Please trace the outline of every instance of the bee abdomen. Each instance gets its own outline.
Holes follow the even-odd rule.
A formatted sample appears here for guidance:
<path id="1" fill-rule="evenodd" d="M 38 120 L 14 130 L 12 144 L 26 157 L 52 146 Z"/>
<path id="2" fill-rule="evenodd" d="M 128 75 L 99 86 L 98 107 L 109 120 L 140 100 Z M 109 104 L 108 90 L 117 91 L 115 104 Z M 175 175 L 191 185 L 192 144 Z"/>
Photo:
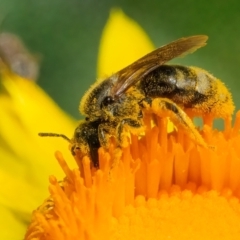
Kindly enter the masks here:
<path id="1" fill-rule="evenodd" d="M 171 100 L 184 108 L 192 108 L 196 110 L 196 112 L 207 113 L 212 112 L 217 115 L 222 115 L 220 109 L 227 106 L 228 108 L 227 114 L 232 114 L 234 108 L 231 95 L 227 88 L 222 82 L 206 71 L 202 69 L 195 67 L 188 67 L 176 65 L 162 65 L 147 75 L 140 81 L 139 86 L 141 90 L 148 97 L 154 98 L 161 97 L 167 98 Z"/>
<path id="2" fill-rule="evenodd" d="M 197 84 L 197 77 L 191 69 L 192 68 L 182 66 L 172 65 L 162 65 L 150 73 L 140 81 L 140 88 L 144 92 L 146 96 L 155 98 L 158 97 L 165 97 L 170 99 L 177 103 L 183 103 L 187 104 L 193 100 L 194 96 L 195 88 Z M 195 97 L 201 97 L 201 94 Z"/>

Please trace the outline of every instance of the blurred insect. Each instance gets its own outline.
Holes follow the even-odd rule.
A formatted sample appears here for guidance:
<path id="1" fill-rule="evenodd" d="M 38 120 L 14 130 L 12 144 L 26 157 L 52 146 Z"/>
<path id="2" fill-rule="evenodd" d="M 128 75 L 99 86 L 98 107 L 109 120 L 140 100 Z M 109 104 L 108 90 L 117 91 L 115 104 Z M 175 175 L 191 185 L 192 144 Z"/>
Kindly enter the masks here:
<path id="1" fill-rule="evenodd" d="M 208 146 L 205 142 L 200 134 L 195 127 L 191 119 L 186 113 L 192 116 L 208 116 L 211 118 L 220 117 L 225 119 L 230 118 L 234 110 L 231 94 L 222 82 L 203 69 L 176 65 L 162 65 L 170 60 L 193 52 L 199 48 L 204 46 L 208 37 L 203 35 L 198 35 L 179 39 L 155 50 L 101 82 L 96 82 L 86 93 L 83 97 L 80 103 L 80 112 L 87 117 L 85 121 L 81 122 L 75 131 L 74 136 L 70 141 L 73 155 L 77 151 L 91 155 L 94 166 L 98 168 L 98 162 L 96 149 L 101 146 L 109 148 L 109 138 L 114 136 L 120 148 L 124 146 L 123 136 L 126 128 L 137 134 L 141 132 L 143 128 L 143 113 L 147 109 L 160 116 L 168 114 L 176 125 L 184 128 L 191 133 L 197 144 L 206 147 Z M 41 134 L 41 136 L 48 136 L 52 134 Z"/>
<path id="2" fill-rule="evenodd" d="M 31 54 L 25 46 L 24 44 L 18 36 L 11 33 L 3 32 L 1 33 L 0 34 L 0 57 L 3 62 L 8 66 L 10 70 L 18 75 L 28 79 L 35 80 L 37 80 L 39 72 L 39 56 Z"/>

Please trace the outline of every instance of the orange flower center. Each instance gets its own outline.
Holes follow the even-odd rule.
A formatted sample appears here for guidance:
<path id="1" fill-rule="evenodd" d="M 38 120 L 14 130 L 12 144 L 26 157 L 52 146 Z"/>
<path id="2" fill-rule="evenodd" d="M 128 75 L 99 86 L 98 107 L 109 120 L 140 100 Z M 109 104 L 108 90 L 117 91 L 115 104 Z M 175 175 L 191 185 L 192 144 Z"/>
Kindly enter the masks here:
<path id="1" fill-rule="evenodd" d="M 233 127 L 228 126 L 222 132 L 205 125 L 200 132 L 205 142 L 215 148 L 206 148 L 198 146 L 184 130 L 178 129 L 168 134 L 167 129 L 167 118 L 154 118 L 157 123 L 154 127 L 150 118 L 145 117 L 145 134 L 140 137 L 132 135 L 129 146 L 121 150 L 112 144 L 109 150 L 99 149 L 99 161 L 100 169 L 90 169 L 90 160 L 87 156 L 82 159 L 75 157 L 78 169 L 71 170 L 60 153 L 56 153 L 56 157 L 67 177 L 59 183 L 54 176 L 50 176 L 50 196 L 33 214 L 32 221 L 24 239 L 145 239 L 239 239 L 240 227 L 240 206 L 239 202 L 240 192 L 240 150 L 239 146 L 240 138 L 239 132 L 240 126 L 240 112 L 238 112 Z"/>

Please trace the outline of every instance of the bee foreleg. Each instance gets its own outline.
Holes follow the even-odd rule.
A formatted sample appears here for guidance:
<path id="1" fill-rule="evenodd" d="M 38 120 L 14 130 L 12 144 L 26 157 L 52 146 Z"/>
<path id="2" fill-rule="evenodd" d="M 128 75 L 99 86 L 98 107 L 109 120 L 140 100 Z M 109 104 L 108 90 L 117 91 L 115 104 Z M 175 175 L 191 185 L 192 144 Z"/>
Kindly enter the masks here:
<path id="1" fill-rule="evenodd" d="M 147 97 L 143 99 L 138 103 L 141 108 L 144 108 L 151 107 L 153 99 L 152 101 L 152 98 L 148 97 Z"/>
<path id="2" fill-rule="evenodd" d="M 114 135 L 114 129 L 110 122 L 105 122 L 107 123 L 103 123 L 99 125 L 98 130 L 98 136 L 100 144 L 102 147 L 107 148 L 109 147 L 109 141 L 111 136 Z"/>
<path id="3" fill-rule="evenodd" d="M 159 116 L 164 117 L 170 117 L 173 122 L 178 126 L 182 127 L 193 136 L 196 142 L 200 145 L 206 147 L 208 146 L 196 128 L 189 116 L 176 104 L 170 100 L 165 98 L 157 98 L 152 101 L 152 103 L 151 110 L 156 114 Z"/>
<path id="4" fill-rule="evenodd" d="M 74 145 L 71 145 L 70 149 L 73 156 L 77 155 L 76 154 L 76 151 L 79 151 L 80 149 L 79 145 L 78 147 L 77 144 L 72 144 Z"/>
<path id="5" fill-rule="evenodd" d="M 118 125 L 116 130 L 117 132 L 117 139 L 119 144 L 123 147 L 127 145 L 127 144 L 124 140 L 123 135 L 124 129 L 125 127 L 129 127 L 132 129 L 130 130 L 133 135 L 136 130 L 138 134 L 139 132 L 139 130 L 143 127 L 141 122 L 138 120 L 137 120 L 130 118 L 124 118 L 126 119 L 122 119 Z"/>

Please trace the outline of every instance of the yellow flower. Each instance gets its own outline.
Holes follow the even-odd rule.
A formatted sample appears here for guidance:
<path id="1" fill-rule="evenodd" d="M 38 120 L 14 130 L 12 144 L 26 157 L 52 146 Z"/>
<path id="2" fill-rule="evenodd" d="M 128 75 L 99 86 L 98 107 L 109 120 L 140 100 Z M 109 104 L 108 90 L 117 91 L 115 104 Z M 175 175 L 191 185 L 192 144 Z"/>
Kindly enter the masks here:
<path id="1" fill-rule="evenodd" d="M 1 192 L 0 204 L 1 224 L 0 239 L 19 239 L 19 236 L 23 235 L 30 220 L 32 209 L 36 208 L 39 204 L 39 200 L 46 198 L 48 182 L 45 180 L 53 170 L 59 177 L 64 176 L 55 161 L 47 161 L 47 159 L 52 159 L 53 153 L 58 148 L 71 158 L 71 155 L 68 150 L 68 145 L 60 139 L 43 139 L 38 136 L 38 132 L 43 131 L 64 133 L 71 136 L 76 125 L 74 121 L 59 109 L 59 108 L 34 82 L 23 78 L 13 73 L 1 62 L 0 67 L 1 74 L 0 85 L 1 92 L 0 97 L 0 159 L 1 166 L 0 170 Z M 56 118 L 58 122 L 56 125 Z"/>
<path id="2" fill-rule="evenodd" d="M 99 154 L 100 170 L 90 169 L 90 160 L 87 156 L 80 160 L 76 155 L 75 160 L 79 168 L 71 169 L 60 152 L 56 152 L 56 157 L 66 177 L 60 183 L 55 176 L 50 176 L 49 198 L 32 214 L 32 221 L 27 231 L 25 239 L 39 239 L 43 240 L 52 239 L 64 240 L 77 239 L 191 239 L 239 239 L 240 227 L 240 206 L 239 202 L 240 190 L 240 150 L 238 146 L 240 139 L 239 131 L 240 125 L 240 113 L 237 113 L 234 126 L 227 126 L 224 131 L 215 130 L 206 124 L 200 132 L 206 142 L 210 142 L 217 148 L 214 150 L 200 147 L 193 143 L 188 133 L 181 129 L 168 133 L 167 128 L 168 123 L 166 118 L 157 117 L 158 126 L 151 126 L 151 115 L 145 115 L 144 120 L 146 128 L 145 135 L 140 138 L 132 135 L 130 145 L 120 151 L 112 142 L 109 152 L 99 148 Z M 122 12 L 115 10 L 104 32 L 106 36 L 102 38 L 107 39 L 108 33 L 115 29 L 114 22 L 118 23 L 129 30 L 135 23 L 129 22 Z M 99 75 L 104 74 L 100 66 Z M 138 45 L 142 38 L 139 35 Z M 104 49 L 99 52 L 105 53 Z M 106 46 L 103 42 L 102 47 Z"/>

